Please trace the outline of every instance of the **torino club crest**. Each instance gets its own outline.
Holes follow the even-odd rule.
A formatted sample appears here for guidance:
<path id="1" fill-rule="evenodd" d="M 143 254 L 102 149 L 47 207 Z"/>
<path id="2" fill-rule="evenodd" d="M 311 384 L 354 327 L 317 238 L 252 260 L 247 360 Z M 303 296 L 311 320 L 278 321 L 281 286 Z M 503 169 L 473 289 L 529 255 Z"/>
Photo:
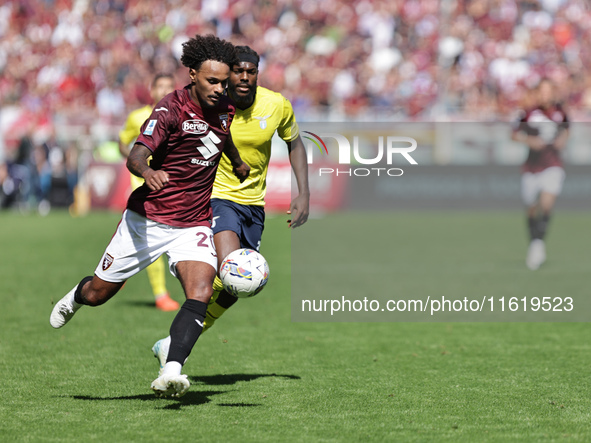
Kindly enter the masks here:
<path id="1" fill-rule="evenodd" d="M 222 128 L 225 132 L 227 132 L 229 125 L 229 115 L 227 114 L 219 114 L 220 123 Z"/>
<path id="2" fill-rule="evenodd" d="M 106 253 L 103 259 L 102 266 L 103 271 L 106 271 L 112 264 L 114 260 L 114 259 L 110 254 Z"/>

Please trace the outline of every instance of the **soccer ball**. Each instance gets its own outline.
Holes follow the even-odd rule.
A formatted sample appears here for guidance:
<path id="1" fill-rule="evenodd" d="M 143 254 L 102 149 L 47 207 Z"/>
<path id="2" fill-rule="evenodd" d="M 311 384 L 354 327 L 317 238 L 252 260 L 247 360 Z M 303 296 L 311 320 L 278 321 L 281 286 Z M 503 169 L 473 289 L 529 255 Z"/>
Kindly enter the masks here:
<path id="1" fill-rule="evenodd" d="M 226 256 L 221 265 L 219 275 L 225 290 L 232 295 L 239 298 L 244 298 L 251 297 L 259 293 L 267 283 L 269 274 L 269 267 L 264 257 L 256 251 L 251 249 L 239 249 L 232 252 Z"/>

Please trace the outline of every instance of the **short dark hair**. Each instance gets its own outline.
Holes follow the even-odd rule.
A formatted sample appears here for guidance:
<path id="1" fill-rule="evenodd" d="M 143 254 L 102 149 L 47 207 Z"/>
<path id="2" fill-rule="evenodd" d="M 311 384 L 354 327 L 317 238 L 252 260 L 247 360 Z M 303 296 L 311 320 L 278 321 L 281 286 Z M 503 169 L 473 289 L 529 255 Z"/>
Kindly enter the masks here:
<path id="1" fill-rule="evenodd" d="M 172 74 L 168 73 L 161 72 L 157 74 L 154 76 L 151 86 L 154 87 L 160 79 L 165 78 L 171 79 L 174 83 L 175 79 L 174 76 Z"/>
<path id="2" fill-rule="evenodd" d="M 239 60 L 237 64 L 241 61 L 240 55 L 242 54 L 246 54 L 252 56 L 256 61 L 255 66 L 256 64 L 257 68 L 260 60 L 260 57 L 258 53 L 248 46 L 236 46 L 236 52 Z"/>
<path id="3" fill-rule="evenodd" d="M 226 64 L 231 68 L 237 61 L 237 57 L 235 47 L 230 43 L 215 36 L 210 34 L 205 36 L 198 35 L 182 44 L 183 49 L 181 57 L 181 63 L 186 67 L 199 70 L 203 62 L 210 60 L 221 62 Z"/>

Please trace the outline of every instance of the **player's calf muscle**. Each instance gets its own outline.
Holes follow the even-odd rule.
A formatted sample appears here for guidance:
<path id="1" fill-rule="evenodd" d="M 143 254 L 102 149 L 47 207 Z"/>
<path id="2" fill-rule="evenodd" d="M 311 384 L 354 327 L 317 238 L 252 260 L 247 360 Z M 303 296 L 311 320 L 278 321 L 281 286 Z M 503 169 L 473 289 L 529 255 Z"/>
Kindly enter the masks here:
<path id="1" fill-rule="evenodd" d="M 116 294 L 123 285 L 125 283 L 113 283 L 107 282 L 95 276 L 91 281 L 85 284 L 80 292 L 85 305 L 92 306 L 98 306 L 103 304 Z"/>

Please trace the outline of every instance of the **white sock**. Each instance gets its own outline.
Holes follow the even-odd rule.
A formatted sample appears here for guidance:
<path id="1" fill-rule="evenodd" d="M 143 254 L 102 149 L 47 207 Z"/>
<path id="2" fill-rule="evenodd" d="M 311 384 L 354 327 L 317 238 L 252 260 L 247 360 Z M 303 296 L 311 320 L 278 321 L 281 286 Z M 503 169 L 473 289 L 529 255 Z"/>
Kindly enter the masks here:
<path id="1" fill-rule="evenodd" d="M 73 290 L 75 291 L 71 291 L 70 297 L 70 301 L 72 305 L 75 309 L 76 309 L 83 305 L 81 305 L 75 301 L 75 292 L 77 291 Z"/>
<path id="2" fill-rule="evenodd" d="M 175 376 L 181 374 L 182 365 L 178 362 L 171 361 L 173 362 L 167 362 L 164 367 L 163 370 L 162 375 L 171 375 Z"/>

